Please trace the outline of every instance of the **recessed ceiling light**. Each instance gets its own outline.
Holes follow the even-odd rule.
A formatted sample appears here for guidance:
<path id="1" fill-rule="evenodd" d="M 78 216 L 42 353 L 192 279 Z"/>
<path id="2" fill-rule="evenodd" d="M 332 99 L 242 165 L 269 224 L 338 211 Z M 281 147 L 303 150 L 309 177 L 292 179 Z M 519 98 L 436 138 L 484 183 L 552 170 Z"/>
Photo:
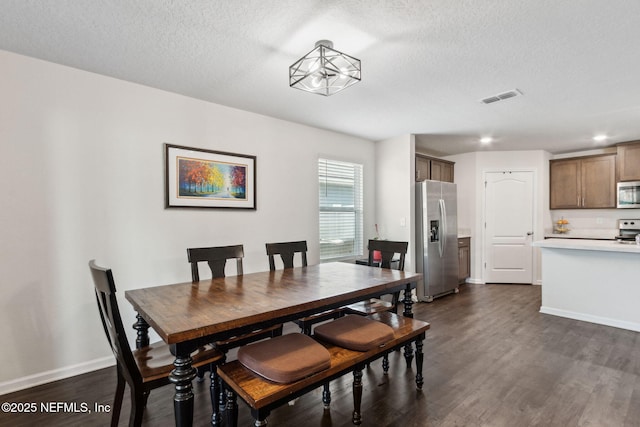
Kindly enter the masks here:
<path id="1" fill-rule="evenodd" d="M 480 138 L 480 143 L 484 144 L 488 144 L 492 142 L 493 140 L 493 138 L 489 136 L 484 137 Z"/>
<path id="2" fill-rule="evenodd" d="M 604 134 L 600 134 L 593 137 L 593 140 L 597 142 L 602 142 L 607 140 L 608 138 L 608 136 Z"/>

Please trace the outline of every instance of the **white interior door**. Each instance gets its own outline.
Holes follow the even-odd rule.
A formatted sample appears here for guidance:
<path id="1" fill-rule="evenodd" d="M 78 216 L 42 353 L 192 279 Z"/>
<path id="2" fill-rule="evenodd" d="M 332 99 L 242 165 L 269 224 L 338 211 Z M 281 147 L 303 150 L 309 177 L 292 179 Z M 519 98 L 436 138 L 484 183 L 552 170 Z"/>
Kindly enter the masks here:
<path id="1" fill-rule="evenodd" d="M 501 172 L 485 172 L 485 200 L 484 279 L 485 283 L 533 283 L 533 251 L 531 245 L 534 227 L 533 218 L 533 185 L 534 175 L 532 171 L 505 171 Z"/>

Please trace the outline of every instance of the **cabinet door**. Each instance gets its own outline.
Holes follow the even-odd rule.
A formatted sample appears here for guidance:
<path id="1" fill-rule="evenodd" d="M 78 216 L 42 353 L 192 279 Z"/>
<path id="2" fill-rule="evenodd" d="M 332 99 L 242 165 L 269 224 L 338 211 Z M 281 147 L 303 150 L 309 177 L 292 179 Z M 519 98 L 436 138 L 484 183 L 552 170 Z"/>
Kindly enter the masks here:
<path id="1" fill-rule="evenodd" d="M 418 156 L 417 155 L 415 159 L 416 177 L 416 181 L 422 181 L 427 179 L 431 179 L 430 177 L 431 173 L 430 168 L 430 160 Z"/>
<path id="2" fill-rule="evenodd" d="M 640 181 L 640 142 L 636 143 L 617 145 L 617 165 L 618 181 Z"/>
<path id="3" fill-rule="evenodd" d="M 459 272 L 458 279 L 459 277 L 459 284 L 463 284 L 470 275 L 470 238 L 459 238 L 458 241 Z"/>
<path id="4" fill-rule="evenodd" d="M 447 163 L 443 163 L 442 165 L 441 180 L 446 182 L 450 182 L 453 183 L 454 181 L 454 164 Z"/>
<path id="5" fill-rule="evenodd" d="M 581 208 L 616 208 L 616 178 L 615 173 L 616 159 L 616 155 L 604 155 L 602 156 L 592 157 L 581 160 Z"/>
<path id="6" fill-rule="evenodd" d="M 429 179 L 440 181 L 450 182 L 454 182 L 454 164 L 452 163 L 435 160 L 431 160 L 431 178 Z"/>
<path id="7" fill-rule="evenodd" d="M 568 159 L 564 160 L 554 160 L 550 161 L 550 209 L 572 209 L 579 208 L 581 204 L 580 189 L 581 191 L 580 168 L 580 160 L 576 159 Z"/>

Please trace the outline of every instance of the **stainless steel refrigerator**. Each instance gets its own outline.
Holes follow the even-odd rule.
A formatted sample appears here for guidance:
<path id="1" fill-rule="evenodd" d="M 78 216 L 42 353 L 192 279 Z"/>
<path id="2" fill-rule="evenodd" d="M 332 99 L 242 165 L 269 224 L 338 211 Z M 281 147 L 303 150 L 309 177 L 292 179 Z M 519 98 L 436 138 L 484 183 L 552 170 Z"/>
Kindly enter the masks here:
<path id="1" fill-rule="evenodd" d="M 416 271 L 423 274 L 423 281 L 418 284 L 417 295 L 420 301 L 432 302 L 434 298 L 458 291 L 458 267 L 457 214 L 457 203 L 456 184 L 446 182 L 425 180 L 416 184 L 416 195 L 415 199 L 416 215 Z"/>

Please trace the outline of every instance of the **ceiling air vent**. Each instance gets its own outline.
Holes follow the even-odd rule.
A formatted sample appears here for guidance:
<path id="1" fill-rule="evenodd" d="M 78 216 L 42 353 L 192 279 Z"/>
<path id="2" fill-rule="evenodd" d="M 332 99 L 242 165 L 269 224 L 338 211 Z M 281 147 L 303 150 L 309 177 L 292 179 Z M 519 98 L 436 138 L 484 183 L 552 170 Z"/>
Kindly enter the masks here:
<path id="1" fill-rule="evenodd" d="M 489 104 L 521 95 L 523 95 L 522 94 L 521 90 L 515 89 L 510 91 L 505 92 L 485 98 L 480 101 L 484 103 L 485 104 Z"/>

